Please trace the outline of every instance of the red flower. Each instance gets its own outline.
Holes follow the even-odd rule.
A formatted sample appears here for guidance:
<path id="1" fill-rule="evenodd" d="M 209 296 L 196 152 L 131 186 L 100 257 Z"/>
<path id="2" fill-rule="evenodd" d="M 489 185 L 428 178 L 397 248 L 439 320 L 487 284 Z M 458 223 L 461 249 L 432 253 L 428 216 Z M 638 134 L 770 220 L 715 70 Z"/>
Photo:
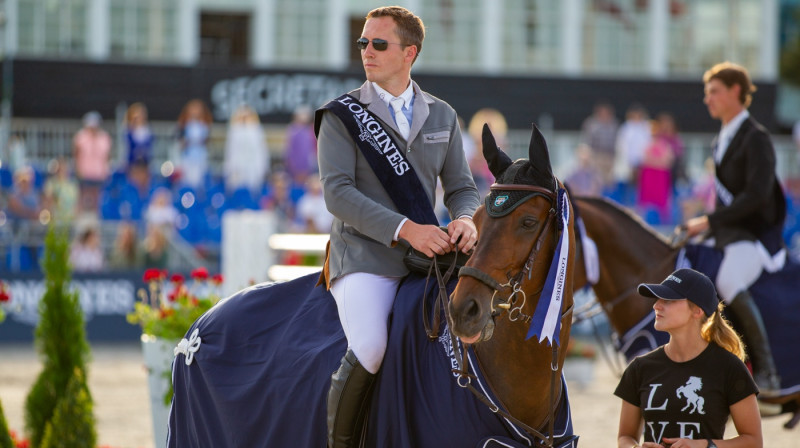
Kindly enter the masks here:
<path id="1" fill-rule="evenodd" d="M 222 274 L 217 274 L 211 277 L 211 281 L 216 285 L 219 285 L 223 283 L 223 278 Z"/>
<path id="2" fill-rule="evenodd" d="M 175 284 L 181 284 L 183 283 L 185 279 L 183 275 L 179 273 L 175 273 L 171 276 L 170 281 Z"/>
<path id="3" fill-rule="evenodd" d="M 163 319 L 172 315 L 173 315 L 175 311 L 171 308 L 161 308 L 159 312 L 160 318 Z"/>
<path id="4" fill-rule="evenodd" d="M 4 290 L 0 290 L 0 303 L 3 303 L 11 301 L 9 300 L 11 299 L 9 294 L 3 289 Z"/>
<path id="5" fill-rule="evenodd" d="M 197 306 L 199 305 L 199 301 L 198 299 L 193 297 L 191 300 L 191 305 L 193 306 Z"/>
<path id="6" fill-rule="evenodd" d="M 160 281 L 166 277 L 166 272 L 159 269 L 151 268 L 144 271 L 143 280 L 146 284 L 152 281 Z"/>
<path id="7" fill-rule="evenodd" d="M 200 267 L 195 269 L 191 272 L 191 277 L 196 280 L 206 280 L 210 277 L 209 276 L 208 270 L 204 267 Z"/>
<path id="8" fill-rule="evenodd" d="M 174 302 L 177 300 L 179 291 L 180 290 L 176 289 L 169 294 L 168 294 L 167 298 L 169 302 Z"/>

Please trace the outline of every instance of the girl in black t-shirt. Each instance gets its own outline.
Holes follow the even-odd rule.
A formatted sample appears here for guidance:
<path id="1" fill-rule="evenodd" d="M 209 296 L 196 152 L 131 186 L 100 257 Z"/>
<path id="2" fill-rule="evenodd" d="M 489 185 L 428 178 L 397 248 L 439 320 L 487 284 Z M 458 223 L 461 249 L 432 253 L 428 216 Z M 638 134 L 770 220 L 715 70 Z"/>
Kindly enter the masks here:
<path id="1" fill-rule="evenodd" d="M 727 418 L 732 417 L 738 436 L 721 443 L 720 447 L 762 447 L 761 421 L 756 399 L 758 390 L 743 361 L 744 353 L 741 340 L 720 314 L 723 304 L 719 302 L 713 283 L 703 274 L 690 269 L 680 269 L 669 276 L 660 284 L 641 284 L 639 290 L 640 295 L 658 299 L 653 307 L 655 311 L 655 329 L 670 333 L 669 343 L 645 355 L 636 358 L 625 371 L 615 392 L 622 400 L 618 437 L 618 448 L 717 448 L 716 442 L 722 442 Z M 637 444 L 643 434 L 644 443 Z"/>

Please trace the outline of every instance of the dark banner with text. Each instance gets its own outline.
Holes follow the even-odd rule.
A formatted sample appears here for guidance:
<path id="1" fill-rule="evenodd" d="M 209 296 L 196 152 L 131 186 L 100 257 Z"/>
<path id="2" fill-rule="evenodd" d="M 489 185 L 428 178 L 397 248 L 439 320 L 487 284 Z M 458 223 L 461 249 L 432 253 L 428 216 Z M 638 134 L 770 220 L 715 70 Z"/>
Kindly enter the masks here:
<path id="1" fill-rule="evenodd" d="M 128 273 L 74 274 L 68 290 L 77 292 L 84 315 L 88 340 L 95 342 L 138 341 L 141 334 L 140 326 L 129 324 L 126 320 L 126 315 L 133 310 L 138 291 L 145 286 L 140 272 Z M 0 326 L 0 343 L 12 343 L 32 341 L 35 328 L 39 319 L 39 303 L 46 289 L 45 280 L 42 274 L 11 274 L 3 273 L 2 280 L 6 286 L 10 301 L 4 304 L 6 319 Z"/>
<path id="2" fill-rule="evenodd" d="M 235 108 L 242 103 L 250 105 L 260 116 L 264 124 L 287 124 L 297 106 L 306 105 L 316 108 L 362 84 L 365 78 L 360 66 L 341 71 L 272 69 L 258 69 L 249 67 L 144 65 L 34 60 L 13 60 L 13 87 L 12 112 L 15 117 L 80 119 L 88 110 L 97 110 L 105 117 L 112 117 L 118 104 L 140 101 L 147 105 L 151 119 L 163 121 L 177 120 L 182 107 L 192 98 L 201 98 L 209 104 L 215 121 L 226 122 Z M 653 115 L 665 111 L 674 115 L 681 132 L 718 132 L 719 124 L 710 118 L 703 102 L 704 89 L 701 79 L 680 80 L 545 77 L 537 76 L 491 76 L 434 74 L 414 71 L 411 76 L 425 90 L 451 104 L 467 122 L 480 108 L 494 108 L 503 113 L 511 129 L 530 129 L 531 123 L 549 121 L 556 130 L 578 130 L 597 102 L 604 101 L 614 105 L 618 119 L 623 120 L 626 109 L 633 104 L 641 104 Z M 777 87 L 775 83 L 755 80 L 759 90 L 749 111 L 770 130 L 776 130 L 775 106 Z"/>

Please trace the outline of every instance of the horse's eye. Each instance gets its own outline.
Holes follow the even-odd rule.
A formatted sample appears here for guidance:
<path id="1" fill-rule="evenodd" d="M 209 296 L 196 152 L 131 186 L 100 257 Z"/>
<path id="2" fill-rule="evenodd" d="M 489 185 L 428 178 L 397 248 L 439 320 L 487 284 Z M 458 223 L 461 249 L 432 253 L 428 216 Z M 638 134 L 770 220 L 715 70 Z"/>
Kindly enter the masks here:
<path id="1" fill-rule="evenodd" d="M 533 217 L 524 217 L 522 221 L 522 227 L 526 229 L 531 229 L 536 227 L 538 223 L 537 219 Z"/>

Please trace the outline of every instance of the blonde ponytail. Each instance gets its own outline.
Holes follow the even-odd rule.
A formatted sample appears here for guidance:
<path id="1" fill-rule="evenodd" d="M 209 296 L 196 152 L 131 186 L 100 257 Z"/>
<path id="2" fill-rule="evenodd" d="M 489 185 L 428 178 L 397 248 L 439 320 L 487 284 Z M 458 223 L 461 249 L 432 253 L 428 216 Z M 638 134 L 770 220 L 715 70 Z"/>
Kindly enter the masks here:
<path id="1" fill-rule="evenodd" d="M 702 325 L 701 334 L 704 339 L 709 342 L 713 342 L 737 356 L 740 360 L 744 361 L 745 355 L 743 344 L 739 335 L 733 329 L 729 322 L 722 316 L 721 312 L 724 306 L 721 301 L 717 309 Z"/>

